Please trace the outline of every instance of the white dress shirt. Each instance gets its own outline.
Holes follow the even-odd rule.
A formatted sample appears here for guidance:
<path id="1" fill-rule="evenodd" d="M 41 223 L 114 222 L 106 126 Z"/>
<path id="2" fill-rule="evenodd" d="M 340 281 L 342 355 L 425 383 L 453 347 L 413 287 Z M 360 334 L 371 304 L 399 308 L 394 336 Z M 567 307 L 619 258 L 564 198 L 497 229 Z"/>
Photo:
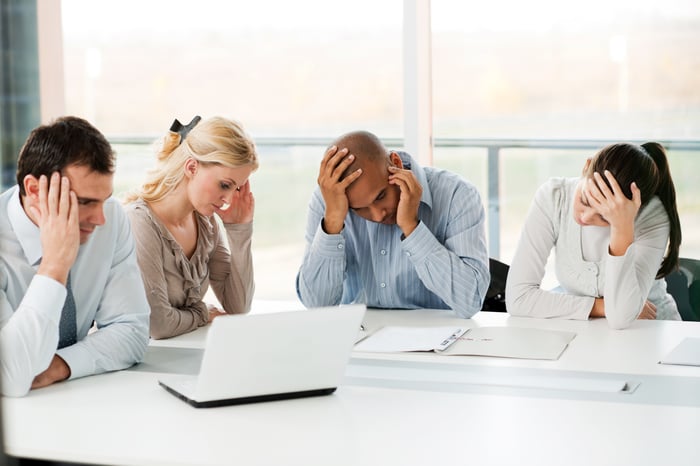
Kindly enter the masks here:
<path id="1" fill-rule="evenodd" d="M 675 302 L 666 291 L 665 279 L 655 280 L 668 240 L 670 228 L 667 212 L 656 195 L 640 210 L 635 220 L 634 240 L 623 256 L 610 256 L 609 251 L 609 228 L 581 227 L 573 218 L 573 204 L 577 178 L 554 178 L 539 188 L 529 212 L 507 277 L 506 294 L 508 312 L 515 315 L 538 317 L 560 317 L 574 319 L 588 319 L 596 297 L 604 297 L 606 317 L 612 328 L 623 328 L 631 325 L 640 313 L 646 299 L 657 306 L 657 319 L 681 320 Z M 545 264 L 553 248 L 555 252 L 555 267 L 557 279 L 564 293 L 542 290 L 540 286 L 545 272 Z"/>
<path id="2" fill-rule="evenodd" d="M 118 200 L 111 198 L 104 205 L 105 225 L 96 227 L 86 243 L 81 245 L 76 260 L 71 269 L 71 286 L 76 305 L 77 343 L 58 350 L 59 322 L 66 295 L 66 286 L 48 277 L 36 274 L 42 251 L 39 228 L 28 218 L 21 205 L 18 186 L 0 195 L 0 343 L 3 395 L 21 396 L 27 393 L 35 376 L 42 372 L 49 366 L 54 354 L 58 354 L 70 367 L 71 379 L 124 368 L 142 360 L 148 343 L 149 309 L 136 259 L 134 244 L 128 220 Z M 87 335 L 94 322 L 98 330 Z"/>

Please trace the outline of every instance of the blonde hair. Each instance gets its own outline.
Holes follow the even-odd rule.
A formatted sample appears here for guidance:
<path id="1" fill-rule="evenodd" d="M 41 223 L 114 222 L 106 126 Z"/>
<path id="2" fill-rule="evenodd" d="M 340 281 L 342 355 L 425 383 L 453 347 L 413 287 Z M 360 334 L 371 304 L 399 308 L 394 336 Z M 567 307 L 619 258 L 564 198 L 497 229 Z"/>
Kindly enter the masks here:
<path id="1" fill-rule="evenodd" d="M 258 167 L 258 160 L 254 142 L 239 123 L 222 117 L 212 117 L 197 124 L 182 141 L 179 133 L 171 131 L 164 137 L 162 145 L 157 151 L 157 166 L 148 172 L 146 180 L 141 188 L 126 195 L 124 202 L 129 203 L 141 198 L 148 202 L 156 202 L 161 200 L 176 188 L 184 178 L 184 165 L 189 158 L 193 158 L 203 165 L 216 164 L 231 168 L 250 166 L 254 172 Z"/>

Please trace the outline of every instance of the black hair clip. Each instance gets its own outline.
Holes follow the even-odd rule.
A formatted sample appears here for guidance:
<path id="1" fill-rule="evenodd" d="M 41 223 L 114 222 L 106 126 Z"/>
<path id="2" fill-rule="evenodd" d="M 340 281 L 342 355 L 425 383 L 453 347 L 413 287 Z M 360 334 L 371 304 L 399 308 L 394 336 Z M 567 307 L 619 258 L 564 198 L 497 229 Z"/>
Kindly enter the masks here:
<path id="1" fill-rule="evenodd" d="M 189 124 L 185 125 L 181 124 L 178 119 L 175 119 L 171 126 L 169 130 L 172 132 L 176 132 L 180 134 L 181 138 L 179 143 L 182 143 L 190 131 L 198 124 L 202 117 L 198 115 L 193 118 Z"/>

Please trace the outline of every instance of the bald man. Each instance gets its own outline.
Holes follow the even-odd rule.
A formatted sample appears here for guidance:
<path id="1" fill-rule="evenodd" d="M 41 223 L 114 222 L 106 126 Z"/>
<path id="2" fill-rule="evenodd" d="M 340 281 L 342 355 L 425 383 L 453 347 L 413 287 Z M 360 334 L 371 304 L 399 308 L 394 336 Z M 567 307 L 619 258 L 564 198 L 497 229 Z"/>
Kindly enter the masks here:
<path id="1" fill-rule="evenodd" d="M 485 214 L 479 193 L 472 184 L 455 174 L 431 167 L 422 168 L 405 152 L 389 151 L 373 133 L 358 131 L 342 135 L 327 149 L 320 165 L 318 184 L 310 202 L 306 235 L 306 251 L 296 281 L 298 295 L 305 306 L 312 307 L 364 302 L 368 307 L 400 309 L 432 308 L 453 310 L 462 317 L 469 318 L 481 309 L 490 279 L 484 226 Z"/>

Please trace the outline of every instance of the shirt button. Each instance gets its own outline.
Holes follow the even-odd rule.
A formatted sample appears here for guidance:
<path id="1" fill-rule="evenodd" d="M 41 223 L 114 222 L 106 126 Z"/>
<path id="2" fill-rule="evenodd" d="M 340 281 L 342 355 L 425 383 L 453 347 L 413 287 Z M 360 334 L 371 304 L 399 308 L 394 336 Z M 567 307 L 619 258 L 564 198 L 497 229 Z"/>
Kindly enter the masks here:
<path id="1" fill-rule="evenodd" d="M 411 255 L 411 253 L 410 252 L 406 252 L 406 256 L 410 257 Z"/>
<path id="2" fill-rule="evenodd" d="M 344 244 L 338 244 L 337 247 L 339 250 L 342 250 L 344 246 L 342 245 Z"/>
<path id="3" fill-rule="evenodd" d="M 380 254 L 382 255 L 386 255 L 386 251 L 387 250 L 383 249 L 381 251 L 380 249 Z"/>
<path id="4" fill-rule="evenodd" d="M 381 288 L 385 288 L 386 287 L 386 283 L 382 282 L 381 284 L 380 282 L 380 286 Z"/>

